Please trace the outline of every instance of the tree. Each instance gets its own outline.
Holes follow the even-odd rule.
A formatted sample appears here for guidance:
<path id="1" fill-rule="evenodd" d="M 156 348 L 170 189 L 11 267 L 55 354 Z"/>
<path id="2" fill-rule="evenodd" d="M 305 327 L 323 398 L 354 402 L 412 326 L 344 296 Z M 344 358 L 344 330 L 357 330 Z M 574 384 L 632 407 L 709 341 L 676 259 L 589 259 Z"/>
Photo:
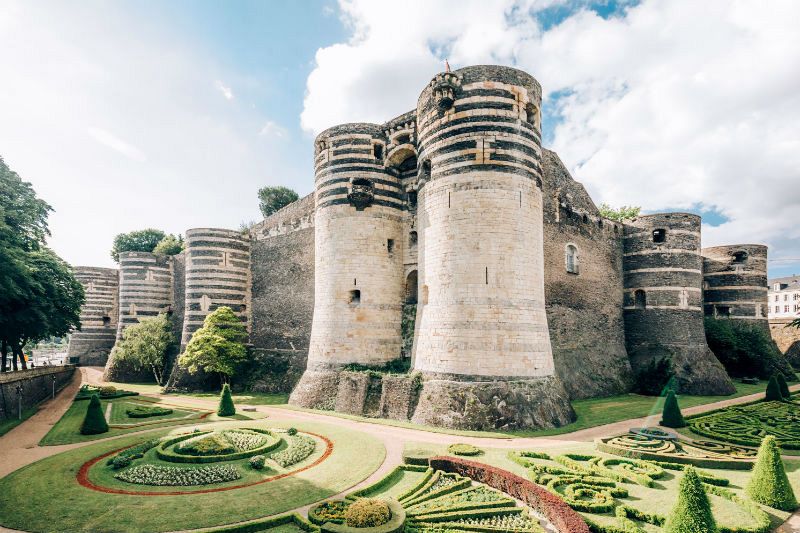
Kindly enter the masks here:
<path id="1" fill-rule="evenodd" d="M 775 376 L 782 396 L 784 400 L 791 401 L 791 394 L 787 383 L 785 378 L 783 374 L 779 372 L 776 372 Z"/>
<path id="2" fill-rule="evenodd" d="M 84 435 L 93 435 L 108 432 L 109 428 L 102 409 L 101 403 L 97 395 L 93 394 L 89 400 L 85 417 L 80 429 L 80 433 Z"/>
<path id="3" fill-rule="evenodd" d="M 765 397 L 765 401 L 783 401 L 784 399 L 776 375 L 773 375 L 769 380 L 766 390 Z"/>
<path id="4" fill-rule="evenodd" d="M 229 384 L 225 383 L 222 388 L 217 414 L 220 416 L 234 416 L 236 412 L 235 406 L 233 401 Z"/>
<path id="5" fill-rule="evenodd" d="M 110 253 L 115 262 L 119 262 L 119 254 L 123 252 L 153 252 L 155 248 L 167 235 L 161 230 L 149 228 L 147 229 L 118 234 L 114 239 L 112 249 Z"/>
<path id="6" fill-rule="evenodd" d="M 297 201 L 299 197 L 297 193 L 291 189 L 280 186 L 275 187 L 264 187 L 258 190 L 258 195 L 260 202 L 259 207 L 264 217 L 268 217 L 290 203 Z"/>
<path id="7" fill-rule="evenodd" d="M 662 413 L 662 419 L 660 423 L 663 426 L 673 428 L 678 428 L 685 427 L 686 423 L 683 417 L 674 391 L 670 389 L 667 394 Z"/>
<path id="8" fill-rule="evenodd" d="M 42 245 L 50 234 L 47 222 L 48 215 L 52 211 L 52 207 L 43 200 L 38 198 L 30 183 L 22 181 L 18 174 L 10 169 L 0 156 L 0 241 L 6 246 L 14 246 L 26 251 L 36 250 Z"/>
<path id="9" fill-rule="evenodd" d="M 774 436 L 768 435 L 763 439 L 758 452 L 752 475 L 745 489 L 750 498 L 761 504 L 785 511 L 794 511 L 797 507 L 797 502 L 792 488 L 789 482 L 780 456 L 780 452 Z"/>
<path id="10" fill-rule="evenodd" d="M 631 219 L 634 219 L 638 217 L 641 211 L 641 207 L 631 206 L 622 206 L 617 209 L 613 208 L 607 203 L 600 203 L 599 210 L 602 217 L 621 222 Z"/>
<path id="11" fill-rule="evenodd" d="M 163 373 L 168 351 L 175 343 L 170 320 L 166 314 L 162 313 L 155 317 L 144 318 L 139 323 L 130 325 L 123 332 L 123 338 L 114 348 L 114 359 L 128 363 L 134 370 L 150 369 L 159 385 L 163 384 Z"/>
<path id="12" fill-rule="evenodd" d="M 247 332 L 245 326 L 229 307 L 223 306 L 210 313 L 205 319 L 203 326 L 195 331 L 184 352 L 179 359 L 179 364 L 187 368 L 191 374 L 196 374 L 201 369 L 206 372 L 219 374 L 221 381 L 225 384 L 235 372 L 237 366 L 247 358 L 247 351 L 244 343 L 247 337 Z"/>
<path id="13" fill-rule="evenodd" d="M 694 467 L 688 465 L 684 471 L 684 475 L 680 482 L 677 502 L 665 524 L 665 533 L 717 533 L 716 523 L 711 510 L 711 506 L 700 479 Z"/>
<path id="14" fill-rule="evenodd" d="M 176 255 L 180 253 L 184 250 L 184 241 L 181 235 L 176 236 L 171 234 L 164 237 L 153 249 L 153 253 L 164 255 Z"/>

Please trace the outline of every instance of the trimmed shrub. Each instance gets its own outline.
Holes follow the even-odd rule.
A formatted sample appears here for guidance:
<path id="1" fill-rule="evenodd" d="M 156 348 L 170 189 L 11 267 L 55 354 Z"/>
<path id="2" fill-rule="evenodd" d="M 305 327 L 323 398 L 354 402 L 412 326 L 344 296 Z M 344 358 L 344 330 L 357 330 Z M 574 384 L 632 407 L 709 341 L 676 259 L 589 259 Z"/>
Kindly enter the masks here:
<path id="1" fill-rule="evenodd" d="M 298 430 L 296 428 L 292 427 L 291 427 L 287 430 L 287 434 L 290 436 L 293 436 L 297 434 Z"/>
<path id="2" fill-rule="evenodd" d="M 391 513 L 388 505 L 386 501 L 378 499 L 362 498 L 349 505 L 344 513 L 345 522 L 348 526 L 358 528 L 373 527 L 380 526 L 387 523 L 391 517 Z"/>
<path id="3" fill-rule="evenodd" d="M 257 455 L 250 458 L 249 463 L 250 467 L 255 470 L 262 470 L 264 467 L 266 458 L 262 455 Z"/>
<path id="4" fill-rule="evenodd" d="M 684 469 L 684 475 L 680 482 L 678 500 L 666 522 L 665 533 L 716 533 L 717 529 L 709 500 L 702 483 L 694 467 L 689 466 Z"/>
<path id="5" fill-rule="evenodd" d="M 126 415 L 130 418 L 145 418 L 159 416 L 165 416 L 173 413 L 173 409 L 164 408 L 155 406 L 151 407 L 147 406 L 138 406 L 134 408 L 126 410 Z"/>
<path id="6" fill-rule="evenodd" d="M 794 511 L 797 507 L 797 501 L 787 477 L 774 436 L 769 435 L 762 441 L 752 475 L 746 488 L 746 492 L 750 498 L 759 503 L 785 511 Z"/>
<path id="7" fill-rule="evenodd" d="M 687 425 L 683 417 L 674 391 L 670 389 L 668 392 L 664 405 L 662 413 L 662 420 L 660 421 L 660 425 L 672 428 L 681 428 Z"/>
<path id="8" fill-rule="evenodd" d="M 236 412 L 229 385 L 227 383 L 223 385 L 220 397 L 220 401 L 218 410 L 217 414 L 220 416 L 234 416 Z"/>
<path id="9" fill-rule="evenodd" d="M 783 401 L 784 399 L 776 375 L 773 375 L 770 379 L 767 386 L 765 396 L 765 401 Z"/>
<path id="10" fill-rule="evenodd" d="M 80 433 L 84 435 L 91 435 L 104 433 L 109 431 L 109 427 L 105 418 L 100 401 L 97 395 L 92 395 L 88 405 L 86 414 L 84 420 L 80 429 Z"/>
<path id="11" fill-rule="evenodd" d="M 128 466 L 133 462 L 133 458 L 128 455 L 116 455 L 111 461 L 111 467 L 116 470 L 124 468 Z"/>
<path id="12" fill-rule="evenodd" d="M 459 443 L 448 445 L 448 452 L 460 456 L 474 456 L 478 455 L 482 453 L 481 449 L 469 444 Z"/>
<path id="13" fill-rule="evenodd" d="M 779 372 L 776 373 L 776 378 L 782 397 L 786 400 L 791 400 L 791 394 L 787 383 L 785 378 L 783 374 Z"/>

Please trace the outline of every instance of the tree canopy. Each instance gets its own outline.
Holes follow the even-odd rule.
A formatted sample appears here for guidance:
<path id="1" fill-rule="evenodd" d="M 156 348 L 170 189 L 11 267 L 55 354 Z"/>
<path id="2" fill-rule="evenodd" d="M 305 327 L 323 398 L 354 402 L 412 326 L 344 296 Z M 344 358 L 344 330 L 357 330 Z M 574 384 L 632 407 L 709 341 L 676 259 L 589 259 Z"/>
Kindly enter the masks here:
<path id="1" fill-rule="evenodd" d="M 223 306 L 210 313 L 205 319 L 203 326 L 195 331 L 184 352 L 179 359 L 179 364 L 187 368 L 192 375 L 201 370 L 219 375 L 222 382 L 227 382 L 247 356 L 247 351 L 244 344 L 247 338 L 247 332 L 245 326 L 229 307 Z"/>
<path id="2" fill-rule="evenodd" d="M 156 247 L 166 236 L 164 232 L 157 229 L 149 228 L 147 229 L 134 231 L 126 233 L 118 234 L 114 239 L 111 251 L 111 256 L 115 262 L 119 262 L 119 254 L 123 252 L 153 252 Z"/>
<path id="3" fill-rule="evenodd" d="M 260 202 L 259 207 L 264 217 L 269 216 L 289 204 L 298 200 L 299 197 L 297 193 L 291 189 L 281 186 L 265 187 L 259 189 L 258 194 Z"/>
<path id="4" fill-rule="evenodd" d="M 614 208 L 606 203 L 601 203 L 599 207 L 600 213 L 603 217 L 621 222 L 638 217 L 641 211 L 641 207 L 635 206 L 622 206 L 618 208 Z"/>
<path id="5" fill-rule="evenodd" d="M 164 237 L 153 249 L 153 253 L 165 255 L 175 255 L 181 253 L 184 248 L 184 241 L 181 235 L 176 236 L 171 234 Z"/>
<path id="6" fill-rule="evenodd" d="M 131 325 L 124 329 L 122 339 L 114 348 L 114 358 L 129 364 L 135 370 L 149 369 L 153 374 L 156 381 L 159 385 L 163 384 L 163 373 L 169 349 L 174 345 L 175 341 L 170 320 L 166 314 L 162 313 L 155 317 L 142 318 L 139 323 Z"/>

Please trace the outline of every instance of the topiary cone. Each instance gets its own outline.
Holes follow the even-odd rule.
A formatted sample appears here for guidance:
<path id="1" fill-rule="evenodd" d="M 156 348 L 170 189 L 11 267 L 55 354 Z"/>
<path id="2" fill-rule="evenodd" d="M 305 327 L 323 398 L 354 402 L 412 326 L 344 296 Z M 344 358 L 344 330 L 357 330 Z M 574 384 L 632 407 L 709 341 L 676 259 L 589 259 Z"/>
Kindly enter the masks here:
<path id="1" fill-rule="evenodd" d="M 764 438 L 759 449 L 751 478 L 746 487 L 746 492 L 750 498 L 759 503 L 785 511 L 794 511 L 798 505 L 792 488 L 789 482 L 780 456 L 780 452 L 774 436 L 770 435 Z"/>
<path id="2" fill-rule="evenodd" d="M 783 401 L 783 396 L 781 392 L 779 382 L 774 374 L 770 379 L 767 386 L 765 396 L 765 401 Z"/>
<path id="3" fill-rule="evenodd" d="M 109 428 L 102 409 L 101 403 L 97 395 L 93 394 L 90 399 L 87 409 L 85 417 L 80 429 L 80 433 L 86 435 L 93 435 L 108 432 Z"/>
<path id="4" fill-rule="evenodd" d="M 784 376 L 782 372 L 776 372 L 776 379 L 782 396 L 784 400 L 791 401 L 791 396 L 788 385 Z"/>
<path id="5" fill-rule="evenodd" d="M 687 425 L 683 417 L 674 391 L 670 389 L 666 397 L 662 413 L 662 419 L 659 425 L 672 428 L 679 428 L 684 427 Z"/>
<path id="6" fill-rule="evenodd" d="M 230 388 L 228 384 L 224 384 L 221 392 L 220 401 L 217 414 L 220 416 L 232 416 L 236 414 L 236 410 L 231 394 Z"/>
<path id="7" fill-rule="evenodd" d="M 665 533 L 716 533 L 717 530 L 710 503 L 703 487 L 701 480 L 692 466 L 687 466 L 684 471 L 684 475 L 680 482 L 678 499 L 665 525 Z"/>

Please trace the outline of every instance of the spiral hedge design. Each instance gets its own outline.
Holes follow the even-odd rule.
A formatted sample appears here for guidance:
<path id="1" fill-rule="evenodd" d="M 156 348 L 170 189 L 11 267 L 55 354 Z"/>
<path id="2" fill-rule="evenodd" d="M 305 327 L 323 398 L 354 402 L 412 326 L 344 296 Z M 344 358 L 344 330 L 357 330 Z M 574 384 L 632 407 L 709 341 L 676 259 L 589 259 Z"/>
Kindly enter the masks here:
<path id="1" fill-rule="evenodd" d="M 688 419 L 689 429 L 696 434 L 737 445 L 758 447 L 765 436 L 773 435 L 781 448 L 792 450 L 800 450 L 800 404 L 792 402 L 783 402 L 771 401 L 729 407 Z"/>

